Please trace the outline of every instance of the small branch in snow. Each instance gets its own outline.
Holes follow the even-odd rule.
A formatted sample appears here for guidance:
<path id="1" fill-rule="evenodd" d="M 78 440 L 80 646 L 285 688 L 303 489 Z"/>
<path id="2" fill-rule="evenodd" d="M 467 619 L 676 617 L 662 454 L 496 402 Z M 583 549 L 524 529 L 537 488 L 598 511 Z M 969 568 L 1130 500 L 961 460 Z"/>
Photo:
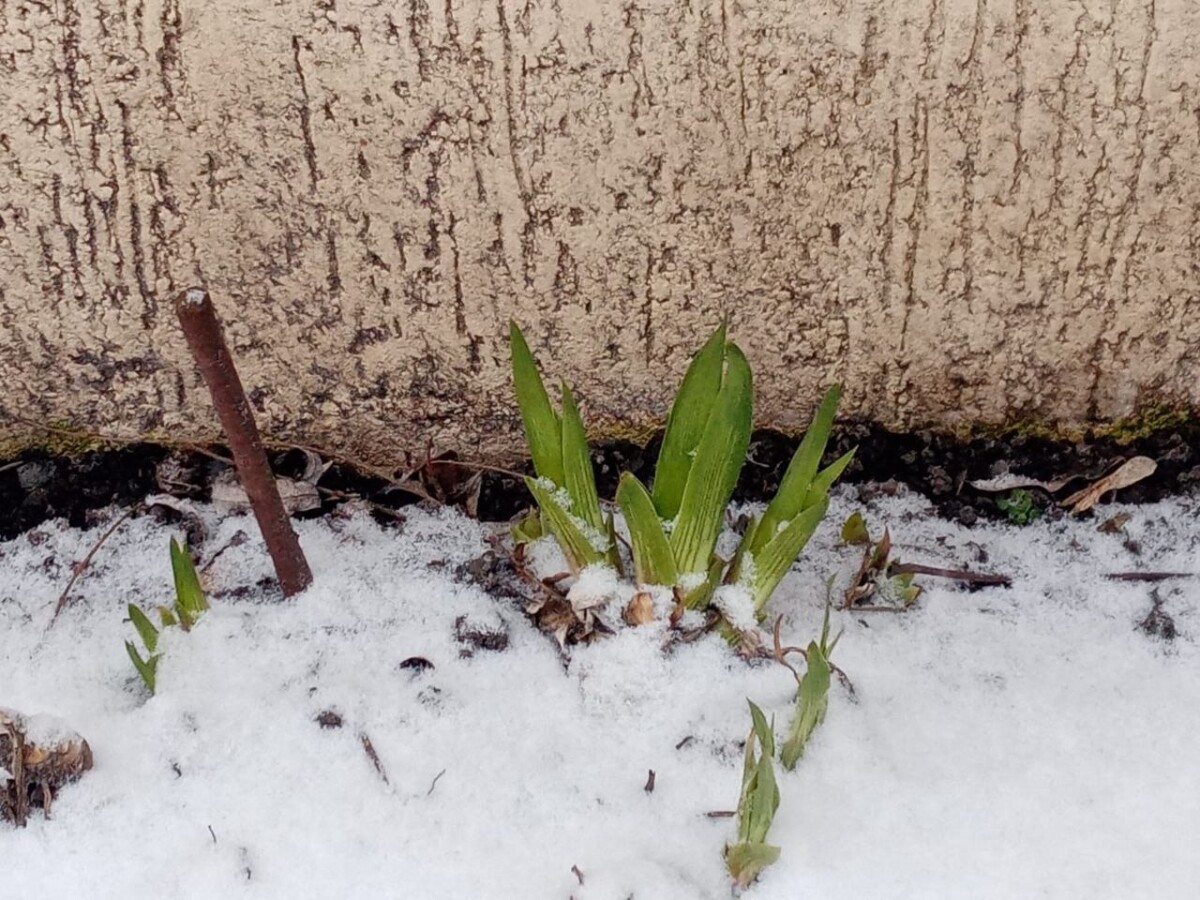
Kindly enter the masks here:
<path id="1" fill-rule="evenodd" d="M 360 732 L 359 736 L 361 744 L 372 764 L 384 783 L 390 786 L 390 781 L 379 757 L 368 735 L 364 732 Z"/>
<path id="2" fill-rule="evenodd" d="M 430 786 L 426 794 L 427 797 L 431 795 L 436 787 L 437 783 L 446 772 L 446 769 L 443 769 L 434 777 Z"/>
<path id="3" fill-rule="evenodd" d="M 584 885 L 584 875 L 577 865 L 572 865 L 571 870 L 576 877 L 580 886 Z"/>
<path id="4" fill-rule="evenodd" d="M 656 782 L 656 772 L 651 768 L 648 772 L 648 777 L 643 789 L 647 793 L 651 793 L 654 791 Z"/>
<path id="5" fill-rule="evenodd" d="M 140 501 L 116 519 L 112 524 L 100 537 L 91 548 L 82 561 L 74 564 L 71 578 L 57 600 L 50 623 L 52 625 L 65 606 L 71 590 L 77 580 L 88 566 L 96 553 L 100 548 L 116 531 L 123 523 L 142 508 L 143 504 Z"/>
<path id="6" fill-rule="evenodd" d="M 217 843 L 217 838 L 213 829 L 211 825 L 208 825 L 207 828 L 212 838 L 214 845 L 218 844 Z"/>
<path id="7" fill-rule="evenodd" d="M 939 577 L 981 585 L 1011 586 L 1011 580 L 1008 576 L 989 573 L 983 573 L 964 570 L 949 569 L 913 563 L 894 563 L 888 566 L 888 575 L 916 574 Z"/>
<path id="8" fill-rule="evenodd" d="M 1107 573 L 1104 577 L 1110 580 L 1128 582 L 1158 582 L 1178 578 L 1191 578 L 1196 577 L 1196 573 L 1186 572 L 1119 572 L 1117 573 Z"/>

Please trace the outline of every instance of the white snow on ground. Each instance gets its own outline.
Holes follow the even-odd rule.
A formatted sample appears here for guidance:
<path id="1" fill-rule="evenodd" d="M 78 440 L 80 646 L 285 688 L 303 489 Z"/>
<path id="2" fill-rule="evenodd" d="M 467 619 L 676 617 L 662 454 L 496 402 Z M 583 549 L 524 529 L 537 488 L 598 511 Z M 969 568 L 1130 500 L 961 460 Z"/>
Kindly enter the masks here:
<path id="1" fill-rule="evenodd" d="M 384 529 L 364 515 L 297 523 L 317 579 L 310 591 L 290 602 L 266 602 L 254 583 L 269 573 L 252 520 L 203 510 L 213 529 L 202 562 L 241 529 L 254 539 L 223 552 L 206 575 L 214 606 L 192 633 L 166 635 L 157 697 L 148 699 L 126 656 L 125 604 L 170 602 L 169 529 L 146 516 L 128 521 L 95 557 L 59 622 L 48 628 L 54 600 L 104 525 L 83 532 L 52 523 L 0 546 L 0 706 L 59 716 L 91 742 L 96 769 L 58 795 L 50 822 L 36 812 L 25 830 L 0 824 L 0 898 L 517 898 L 693 900 L 731 895 L 721 855 L 734 821 L 705 815 L 736 806 L 748 697 L 762 705 L 783 733 L 791 713 L 794 679 L 782 666 L 741 662 L 716 636 L 661 653 L 662 627 L 618 628 L 618 633 L 574 652 L 565 668 L 553 640 L 533 629 L 514 601 L 490 596 L 454 572 L 485 549 L 485 528 L 452 512 L 410 512 L 402 529 Z M 859 504 L 853 488 L 836 497 L 829 519 L 772 601 L 789 643 L 804 644 L 819 631 L 827 575 L 843 589 L 860 553 L 835 541 L 839 522 L 859 508 L 876 534 L 887 524 L 904 560 L 1009 573 L 1015 586 L 972 591 L 930 577 L 916 609 L 904 614 L 835 613 L 835 628 L 846 629 L 834 657 L 857 685 L 857 703 L 835 685 L 827 718 L 794 773 L 780 772 L 782 802 L 771 837 L 783 854 L 744 895 L 755 900 L 926 898 L 1194 898 L 1200 895 L 1200 755 L 1196 743 L 1200 702 L 1200 580 L 1166 582 L 1157 589 L 1181 634 L 1172 642 L 1149 638 L 1135 627 L 1151 608 L 1151 585 L 1106 581 L 1101 573 L 1139 568 L 1197 571 L 1197 501 L 1127 508 L 1140 556 L 1090 521 L 965 528 L 930 517 L 921 498 L 905 496 Z M 474 626 L 507 628 L 509 648 L 461 657 L 454 622 L 462 615 Z M 331 707 L 345 719 L 342 729 L 320 729 L 313 717 Z M 358 735 L 368 735 L 391 782 L 382 782 Z M 419 673 L 399 663 L 422 656 L 436 667 Z"/>

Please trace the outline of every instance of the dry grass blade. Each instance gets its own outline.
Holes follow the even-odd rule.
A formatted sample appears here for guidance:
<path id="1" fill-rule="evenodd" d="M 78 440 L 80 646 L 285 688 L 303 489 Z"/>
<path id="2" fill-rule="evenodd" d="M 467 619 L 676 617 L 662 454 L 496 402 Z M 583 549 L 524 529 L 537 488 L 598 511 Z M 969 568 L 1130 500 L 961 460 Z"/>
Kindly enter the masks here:
<path id="1" fill-rule="evenodd" d="M 71 590 L 77 580 L 87 568 L 100 547 L 115 533 L 122 524 L 142 508 L 143 503 L 137 503 L 116 519 L 93 545 L 82 561 L 74 564 L 71 578 L 57 600 L 50 623 L 52 625 L 64 608 Z"/>
<path id="2" fill-rule="evenodd" d="M 360 732 L 359 736 L 361 744 L 365 752 L 379 776 L 385 784 L 390 786 L 390 781 L 370 738 L 365 732 Z"/>
<path id="3" fill-rule="evenodd" d="M 1115 470 L 1084 489 L 1069 496 L 1061 504 L 1070 507 L 1073 514 L 1078 514 L 1088 511 L 1099 501 L 1103 494 L 1128 487 L 1152 475 L 1157 470 L 1157 463 L 1153 459 L 1143 456 L 1135 456 L 1125 462 Z"/>

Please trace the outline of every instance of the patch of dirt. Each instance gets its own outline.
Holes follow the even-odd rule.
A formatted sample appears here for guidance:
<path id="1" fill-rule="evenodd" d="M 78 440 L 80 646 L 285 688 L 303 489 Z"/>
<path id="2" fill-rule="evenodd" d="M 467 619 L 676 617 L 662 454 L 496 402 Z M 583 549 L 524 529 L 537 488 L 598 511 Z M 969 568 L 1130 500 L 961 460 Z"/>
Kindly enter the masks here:
<path id="1" fill-rule="evenodd" d="M 976 491 L 969 482 L 1011 472 L 1047 481 L 1077 474 L 1091 481 L 1134 454 L 1149 456 L 1159 464 L 1154 475 L 1120 492 L 1125 502 L 1151 502 L 1192 490 L 1200 480 L 1200 424 L 1175 427 L 1123 444 L 1110 437 L 1093 437 L 1076 443 L 1019 435 L 962 440 L 936 433 L 896 434 L 873 424 L 850 422 L 836 427 L 824 463 L 828 464 L 853 446 L 857 454 L 842 481 L 870 485 L 869 491 L 891 491 L 900 482 L 930 498 L 942 516 L 970 524 L 979 518 L 1005 519 L 1007 514 L 997 505 L 1008 493 Z M 63 517 L 74 527 L 90 525 L 95 512 L 111 505 L 130 505 L 150 493 L 162 491 L 204 500 L 224 464 L 200 453 L 172 451 L 160 446 L 142 443 L 113 450 L 98 450 L 67 458 L 30 454 L 0 465 L 0 541 L 7 540 L 49 519 Z M 376 520 L 390 525 L 399 521 L 395 513 L 419 499 L 392 486 L 385 478 L 334 462 L 320 479 L 322 506 L 299 517 L 323 516 L 354 496 L 370 501 Z M 743 501 L 766 501 L 774 494 L 799 440 L 774 432 L 756 431 L 734 498 Z M 658 436 L 645 446 L 616 441 L 593 449 L 600 496 L 612 498 L 621 472 L 627 469 L 649 484 L 661 440 Z M 522 483 L 513 476 L 485 471 L 478 496 L 478 517 L 486 521 L 508 521 L 532 503 Z M 308 461 L 298 450 L 271 454 L 276 474 L 298 479 Z M 1034 489 L 1035 501 L 1051 516 L 1063 514 L 1047 495 Z M 531 472 L 528 462 L 515 470 Z"/>
<path id="2" fill-rule="evenodd" d="M 157 490 L 155 474 L 158 463 L 168 454 L 164 448 L 146 444 L 117 450 L 88 452 L 72 458 L 28 455 L 8 463 L 0 464 L 0 540 L 9 540 L 49 519 L 64 517 L 72 527 L 83 527 L 92 524 L 88 514 L 114 504 L 128 506 Z"/>

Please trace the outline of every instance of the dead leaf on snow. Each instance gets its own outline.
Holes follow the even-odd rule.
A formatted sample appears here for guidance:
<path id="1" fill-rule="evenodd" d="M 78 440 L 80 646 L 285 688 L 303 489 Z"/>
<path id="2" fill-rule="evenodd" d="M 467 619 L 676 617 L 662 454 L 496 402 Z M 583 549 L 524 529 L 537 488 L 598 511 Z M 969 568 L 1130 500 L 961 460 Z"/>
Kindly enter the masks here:
<path id="1" fill-rule="evenodd" d="M 1098 531 L 1109 534 L 1117 534 L 1122 532 L 1125 526 L 1131 518 L 1130 514 L 1126 513 L 1120 513 L 1108 519 L 1098 526 Z"/>
<path id="2" fill-rule="evenodd" d="M 320 494 L 314 484 L 278 476 L 275 480 L 285 509 L 291 514 L 308 511 L 320 508 L 321 503 Z M 249 499 L 233 470 L 226 470 L 216 477 L 211 485 L 212 502 L 214 506 L 223 507 L 227 509 L 242 509 L 250 507 Z"/>
<path id="3" fill-rule="evenodd" d="M 1071 482 L 1084 476 L 1080 475 L 1073 475 L 1050 481 L 1044 481 L 1019 475 L 1015 473 L 1007 473 L 988 479 L 980 479 L 969 482 L 970 486 L 980 491 L 991 493 L 1004 492 L 1016 489 L 1035 487 L 1046 491 L 1051 494 L 1056 493 Z"/>
<path id="4" fill-rule="evenodd" d="M 1156 470 L 1157 464 L 1153 459 L 1143 456 L 1137 456 L 1128 460 L 1112 472 L 1080 491 L 1068 497 L 1062 502 L 1062 506 L 1070 506 L 1072 514 L 1080 514 L 1093 508 L 1103 494 L 1128 487 L 1152 475 Z"/>

